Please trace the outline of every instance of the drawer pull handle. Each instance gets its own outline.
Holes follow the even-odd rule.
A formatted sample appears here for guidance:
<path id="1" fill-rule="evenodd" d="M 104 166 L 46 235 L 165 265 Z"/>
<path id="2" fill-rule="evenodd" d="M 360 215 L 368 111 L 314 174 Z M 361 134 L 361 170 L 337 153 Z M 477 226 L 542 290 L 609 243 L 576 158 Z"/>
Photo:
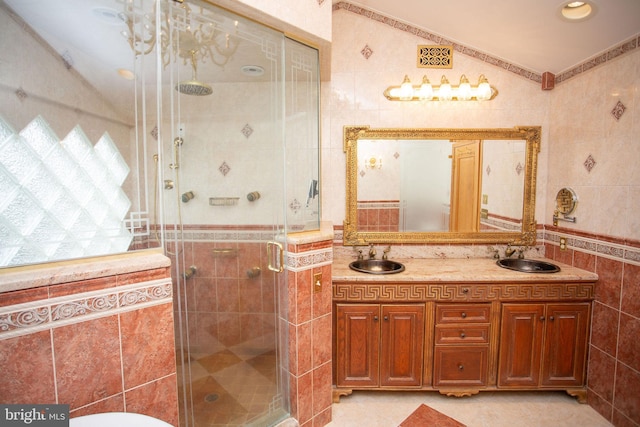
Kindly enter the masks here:
<path id="1" fill-rule="evenodd" d="M 468 315 L 464 312 L 462 312 L 461 315 L 462 318 L 466 318 L 467 316 Z"/>
<path id="2" fill-rule="evenodd" d="M 469 290 L 468 288 L 464 288 L 463 287 L 462 292 L 466 294 L 467 292 L 468 294 Z"/>
<path id="3" fill-rule="evenodd" d="M 466 336 L 467 335 L 463 332 L 461 332 L 460 335 L 461 338 L 465 338 Z"/>
<path id="4" fill-rule="evenodd" d="M 461 363 L 458 367 L 458 368 L 460 371 L 464 370 L 464 367 Z"/>

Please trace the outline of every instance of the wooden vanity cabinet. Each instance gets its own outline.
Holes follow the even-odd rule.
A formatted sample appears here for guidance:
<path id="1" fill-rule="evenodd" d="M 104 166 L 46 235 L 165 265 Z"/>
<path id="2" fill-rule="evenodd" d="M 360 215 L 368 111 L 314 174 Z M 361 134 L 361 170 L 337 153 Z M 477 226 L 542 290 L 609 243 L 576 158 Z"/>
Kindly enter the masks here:
<path id="1" fill-rule="evenodd" d="M 506 303 L 502 305 L 502 315 L 500 339 L 501 346 L 498 370 L 498 388 L 537 388 L 580 387 L 584 385 L 584 377 L 587 349 L 590 309 L 591 304 L 587 302 L 581 303 L 548 303 L 532 304 Z"/>
<path id="2" fill-rule="evenodd" d="M 341 386 L 362 388 L 387 387 L 412 388 L 421 386 L 422 380 L 424 337 L 424 304 L 336 304 L 336 385 Z"/>
<path id="3" fill-rule="evenodd" d="M 433 390 L 451 396 L 469 396 L 483 391 L 516 390 L 562 390 L 586 403 L 586 366 L 591 308 L 596 278 L 586 273 L 587 279 L 575 280 L 575 269 L 563 273 L 573 280 L 562 279 L 521 282 L 508 281 L 482 282 L 412 281 L 408 282 L 341 280 L 333 281 L 333 346 L 334 402 L 356 390 Z"/>

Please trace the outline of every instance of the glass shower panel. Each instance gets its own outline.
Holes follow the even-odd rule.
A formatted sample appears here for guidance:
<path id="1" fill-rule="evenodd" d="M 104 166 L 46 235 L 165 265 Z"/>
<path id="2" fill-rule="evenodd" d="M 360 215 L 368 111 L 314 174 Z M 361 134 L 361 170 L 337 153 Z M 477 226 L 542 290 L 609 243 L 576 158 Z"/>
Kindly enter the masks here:
<path id="1" fill-rule="evenodd" d="M 280 328 L 278 291 L 286 289 L 285 274 L 270 271 L 266 243 L 274 241 L 284 245 L 285 222 L 284 167 L 284 38 L 282 34 L 204 2 L 186 1 L 182 4 L 168 2 L 163 12 L 172 16 L 166 49 L 163 53 L 162 107 L 163 115 L 160 125 L 162 144 L 158 178 L 164 215 L 166 254 L 172 258 L 181 426 L 242 425 L 269 426 L 288 416 L 288 381 L 279 368 L 286 365 L 287 352 L 278 347 L 286 344 L 286 328 Z"/>
<path id="2" fill-rule="evenodd" d="M 319 57 L 316 49 L 290 39 L 286 39 L 285 56 L 285 110 L 286 158 L 287 190 L 287 226 L 289 231 L 295 231 L 319 229 L 320 209 L 319 189 L 320 185 L 319 174 Z"/>

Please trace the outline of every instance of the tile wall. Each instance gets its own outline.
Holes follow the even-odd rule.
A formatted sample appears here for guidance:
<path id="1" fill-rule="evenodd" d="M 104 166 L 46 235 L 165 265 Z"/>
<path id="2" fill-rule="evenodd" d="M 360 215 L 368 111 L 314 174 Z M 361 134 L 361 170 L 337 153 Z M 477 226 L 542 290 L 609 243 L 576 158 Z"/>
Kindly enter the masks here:
<path id="1" fill-rule="evenodd" d="M 177 426 L 178 415 L 171 284 L 168 259 L 160 254 L 122 256 L 101 261 L 83 260 L 64 265 L 51 264 L 29 269 L 4 269 L 0 275 L 0 287 L 8 292 L 0 293 L 0 365 L 3 373 L 0 379 L 0 400 L 4 403 L 70 403 L 71 417 L 111 411 L 144 413 Z M 25 289 L 34 283 L 42 286 Z"/>
<path id="2" fill-rule="evenodd" d="M 297 419 L 301 427 L 321 427 L 331 421 L 332 386 L 332 362 L 331 358 L 332 338 L 332 327 L 331 304 L 332 296 L 331 265 L 333 257 L 332 241 L 333 233 L 329 231 L 324 237 L 316 238 L 311 241 L 294 237 L 298 242 L 290 242 L 287 249 L 288 313 L 283 313 L 281 321 L 287 324 L 289 329 L 289 379 L 292 406 L 291 411 L 292 416 Z M 315 274 L 321 274 L 320 287 L 314 280 Z"/>

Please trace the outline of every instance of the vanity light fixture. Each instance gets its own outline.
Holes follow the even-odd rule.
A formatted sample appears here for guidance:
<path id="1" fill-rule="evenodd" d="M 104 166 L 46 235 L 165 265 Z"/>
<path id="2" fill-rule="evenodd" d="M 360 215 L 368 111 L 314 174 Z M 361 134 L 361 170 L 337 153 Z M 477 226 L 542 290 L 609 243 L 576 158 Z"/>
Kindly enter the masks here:
<path id="1" fill-rule="evenodd" d="M 472 86 L 467 77 L 463 74 L 458 85 L 451 85 L 447 77 L 443 75 L 440 81 L 440 85 L 432 85 L 426 75 L 423 77 L 421 85 L 417 86 L 413 85 L 406 74 L 401 86 L 390 86 L 384 91 L 384 95 L 388 100 L 395 101 L 449 101 L 453 100 L 460 101 L 469 101 L 473 100 L 480 101 L 491 100 L 497 96 L 498 92 L 496 88 L 490 85 L 487 79 L 484 75 L 480 75 L 477 86 Z"/>

